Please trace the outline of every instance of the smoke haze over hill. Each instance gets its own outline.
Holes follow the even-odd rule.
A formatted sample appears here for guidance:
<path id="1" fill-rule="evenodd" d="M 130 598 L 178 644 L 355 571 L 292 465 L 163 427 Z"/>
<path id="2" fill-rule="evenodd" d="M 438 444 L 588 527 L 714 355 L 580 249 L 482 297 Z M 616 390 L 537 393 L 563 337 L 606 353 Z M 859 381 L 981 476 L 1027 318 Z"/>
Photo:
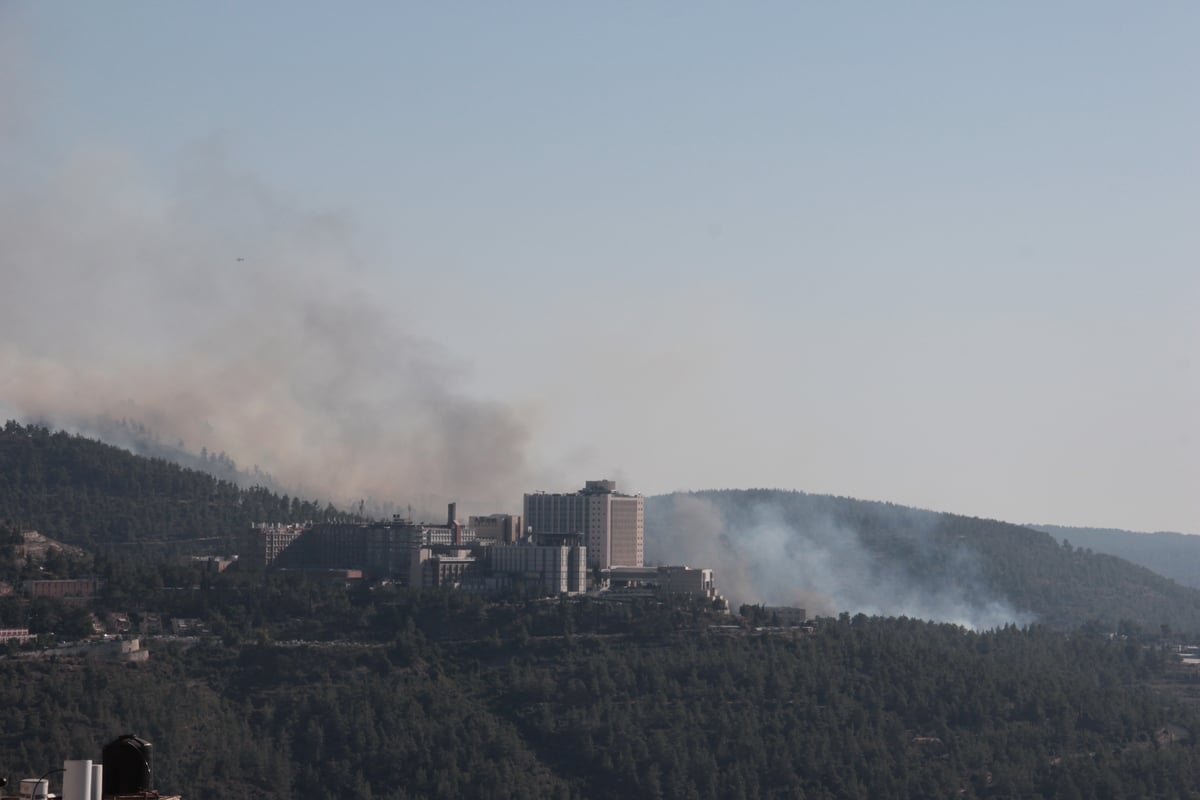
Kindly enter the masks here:
<path id="1" fill-rule="evenodd" d="M 622 486 L 650 494 L 704 486 L 788 486 L 1007 519 L 1135 529 L 1197 530 L 1200 465 L 1200 341 L 1196 158 L 1191 10 L 1147 16 L 1139 38 L 1121 10 L 1081 17 L 1064 8 L 1032 28 L 1021 11 L 897 10 L 870 16 L 828 3 L 766 9 L 698 8 L 681 36 L 679 14 L 649 10 L 635 24 L 592 5 L 533 15 L 496 9 L 486 20 L 443 5 L 378 4 L 358 15 L 320 4 L 285 14 L 271 4 L 68 4 L 0 2 L 0 373 L 0 413 L 82 429 L 95 414 L 142 423 L 163 441 L 225 454 L 275 475 L 294 492 L 376 497 L 438 509 L 449 492 L 468 510 L 513 510 L 523 489 L 569 489 L 588 476 L 621 474 Z M 1055 30 L 1077 31 L 1068 60 Z"/>
<path id="2" fill-rule="evenodd" d="M 904 557 L 888 558 L 876 543 L 873 550 L 832 498 L 812 498 L 794 492 L 752 492 L 678 494 L 651 498 L 647 505 L 647 561 L 682 560 L 692 565 L 714 567 L 718 587 L 735 608 L 742 603 L 801 606 L 813 615 L 833 616 L 843 611 L 872 615 L 903 616 L 949 622 L 977 629 L 1032 622 L 1033 614 L 1020 611 L 988 589 L 979 575 L 979 555 L 963 543 L 950 549 L 932 533 L 939 515 L 902 508 L 871 504 L 889 538 L 897 542 Z M 812 500 L 830 506 L 829 511 L 808 508 Z M 872 519 L 872 527 L 881 527 L 878 519 Z M 797 506 L 804 509 L 798 519 Z"/>
<path id="3" fill-rule="evenodd" d="M 98 417 L 135 420 L 168 443 L 182 440 L 191 451 L 225 452 L 243 466 L 260 465 L 292 490 L 345 502 L 363 497 L 437 507 L 448 495 L 507 509 L 524 485 L 527 426 L 511 408 L 461 392 L 462 367 L 435 343 L 406 329 L 402 312 L 358 285 L 355 249 L 346 219 L 297 210 L 251 175 L 233 168 L 217 147 L 203 147 L 190 154 L 173 182 L 165 186 L 147 179 L 131 160 L 94 152 L 66 165 L 38 189 L 0 196 L 0 227 L 6 282 L 0 301 L 6 331 L 0 351 L 0 412 L 84 432 L 96 432 Z"/>

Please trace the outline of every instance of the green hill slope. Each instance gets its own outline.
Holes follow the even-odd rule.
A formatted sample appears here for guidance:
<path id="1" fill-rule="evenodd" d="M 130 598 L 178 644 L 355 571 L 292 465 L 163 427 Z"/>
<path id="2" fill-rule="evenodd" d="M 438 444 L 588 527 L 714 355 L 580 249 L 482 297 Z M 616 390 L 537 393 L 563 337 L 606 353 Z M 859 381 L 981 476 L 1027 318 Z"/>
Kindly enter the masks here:
<path id="1" fill-rule="evenodd" d="M 159 459 L 147 458 L 87 438 L 9 421 L 0 432 L 0 521 L 14 528 L 37 530 L 55 539 L 82 547 L 129 544 L 178 546 L 186 543 L 220 549 L 255 521 L 295 521 L 317 519 L 336 512 L 331 508 L 279 495 L 262 488 L 243 489 L 230 482 Z"/>
<path id="2" fill-rule="evenodd" d="M 1060 540 L 1068 540 L 1073 546 L 1113 555 L 1142 566 L 1192 588 L 1200 588 L 1200 536 L 1171 532 L 1140 533 L 1123 530 L 1038 525 L 1029 527 L 1048 533 Z"/>
<path id="3" fill-rule="evenodd" d="M 979 628 L 1036 621 L 1063 629 L 1089 624 L 1113 631 L 1124 621 L 1153 631 L 1164 625 L 1180 631 L 1200 631 L 1200 593 L 1117 558 L 1063 546 L 1046 533 L 1010 524 L 859 500 L 771 490 L 729 490 L 653 497 L 647 501 L 647 560 L 716 567 L 719 587 L 735 602 L 801 605 L 816 613 L 858 612 L 949 621 Z M 337 510 L 257 488 L 247 489 L 159 459 L 145 458 L 86 438 L 8 422 L 0 433 L 0 522 L 14 529 L 34 529 L 63 542 L 89 548 L 126 545 L 212 551 L 230 547 L 251 522 L 322 519 Z"/>
<path id="4" fill-rule="evenodd" d="M 1048 534 L 1012 524 L 853 499 L 773 490 L 727 490 L 660 496 L 647 500 L 647 558 L 715 567 L 718 586 L 735 602 L 800 605 L 816 613 L 857 612 L 936 619 L 985 628 L 1008 623 L 1038 622 L 1067 630 L 1089 624 L 1114 631 L 1122 622 L 1157 631 L 1162 624 L 1177 630 L 1200 631 L 1200 593 L 1119 558 L 1065 547 Z"/>
<path id="5" fill-rule="evenodd" d="M 157 785 L 188 797 L 315 798 L 636 798 L 1193 797 L 1200 771 L 1196 714 L 1145 688 L 1174 670 L 1162 651 L 1094 636 L 1061 636 L 1039 628 L 974 634 L 946 625 L 861 617 L 822 621 L 811 636 L 760 635 L 673 628 L 674 611 L 649 605 L 636 608 L 658 633 L 595 636 L 578 634 L 435 640 L 460 621 L 451 616 L 423 626 L 412 603 L 401 597 L 387 609 L 399 623 L 390 641 L 319 647 L 297 643 L 224 645 L 218 639 L 189 648 L 156 642 L 149 662 L 137 668 L 82 659 L 78 663 L 0 659 L 0 701 L 16 723 L 0 733 L 0 758 L 15 775 L 37 775 L 67 757 L 96 757 L 104 740 L 131 730 L 155 742 Z M 561 634 L 581 602 L 526 608 L 524 617 L 558 620 Z"/>

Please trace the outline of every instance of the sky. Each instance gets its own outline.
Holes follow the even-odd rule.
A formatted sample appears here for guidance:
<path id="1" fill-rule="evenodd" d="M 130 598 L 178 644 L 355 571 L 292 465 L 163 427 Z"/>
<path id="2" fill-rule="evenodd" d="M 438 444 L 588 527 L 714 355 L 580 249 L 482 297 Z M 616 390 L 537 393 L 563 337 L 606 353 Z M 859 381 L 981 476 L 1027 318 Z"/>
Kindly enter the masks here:
<path id="1" fill-rule="evenodd" d="M 0 412 L 76 425 L 89 413 L 143 419 L 164 436 L 258 465 L 307 491 L 405 501 L 456 495 L 484 511 L 518 509 L 520 491 L 573 489 L 599 476 L 646 494 L 685 489 L 775 487 L 865 498 L 1020 522 L 1200 532 L 1200 105 L 1200 7 L 1193 3 L 564 3 L 0 2 Z"/>

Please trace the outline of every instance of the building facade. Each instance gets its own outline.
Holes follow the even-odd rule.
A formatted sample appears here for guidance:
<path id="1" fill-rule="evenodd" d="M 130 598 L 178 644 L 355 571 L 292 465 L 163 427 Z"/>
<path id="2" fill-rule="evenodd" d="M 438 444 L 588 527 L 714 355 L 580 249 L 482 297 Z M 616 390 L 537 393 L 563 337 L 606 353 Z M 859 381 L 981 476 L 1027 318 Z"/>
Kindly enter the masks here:
<path id="1" fill-rule="evenodd" d="M 492 514 L 484 516 L 470 516 L 467 525 L 467 529 L 473 532 L 478 541 L 490 544 L 512 544 L 523 535 L 521 515 L 508 514 Z"/>
<path id="2" fill-rule="evenodd" d="M 421 523 L 396 515 L 390 523 L 328 522 L 297 525 L 255 524 L 249 532 L 248 561 L 270 569 L 309 570 L 358 570 L 372 578 L 388 578 L 418 586 L 426 584 L 422 571 L 422 549 L 474 547 L 479 538 L 476 530 L 457 522 L 455 503 L 448 506 L 446 523 Z M 520 517 L 512 515 L 493 515 L 481 518 L 488 536 L 513 536 L 520 526 Z M 457 567 L 446 566 L 447 581 L 434 580 L 434 586 L 458 582 L 452 578 Z"/>
<path id="3" fill-rule="evenodd" d="M 627 495 L 616 492 L 616 482 L 609 480 L 586 481 L 583 489 L 574 493 L 534 493 L 524 495 L 524 522 L 534 535 L 583 533 L 585 537 L 588 567 L 607 569 L 613 566 L 642 566 L 644 556 L 644 498 L 640 495 Z"/>
<path id="4" fill-rule="evenodd" d="M 686 594 L 701 597 L 710 600 L 717 600 L 719 596 L 716 590 L 713 570 L 709 568 L 692 568 L 685 566 L 663 566 L 658 568 L 659 576 L 659 585 L 667 592 L 679 594 Z"/>
<path id="5" fill-rule="evenodd" d="M 0 628 L 0 643 L 13 642 L 22 643 L 37 637 L 29 633 L 29 628 Z"/>
<path id="6" fill-rule="evenodd" d="M 498 545 L 490 549 L 492 573 L 505 577 L 510 585 L 522 584 L 552 594 L 583 594 L 587 588 L 587 548 L 582 543 L 582 536 L 577 534 L 573 536 L 548 536 L 543 539 L 532 540 L 528 539 L 512 545 Z"/>
<path id="7" fill-rule="evenodd" d="M 408 586 L 415 588 L 438 588 L 475 589 L 481 587 L 483 583 L 482 567 L 477 550 L 470 548 L 455 548 L 450 545 L 435 545 L 418 549 L 411 562 Z"/>
<path id="8" fill-rule="evenodd" d="M 602 572 L 602 576 L 612 587 L 655 587 L 667 593 L 690 595 L 710 600 L 719 600 L 720 596 L 716 589 L 714 571 L 709 568 L 695 568 L 682 566 L 630 567 L 617 566 Z"/>
<path id="9" fill-rule="evenodd" d="M 286 524 L 259 523 L 252 525 L 247 542 L 248 548 L 248 561 L 264 568 L 268 567 L 304 533 L 311 529 L 310 524 Z"/>
<path id="10" fill-rule="evenodd" d="M 103 582 L 97 578 L 53 579 L 31 580 L 23 581 L 23 588 L 26 594 L 31 597 L 52 597 L 64 599 L 89 599 L 94 597 L 103 586 Z"/>

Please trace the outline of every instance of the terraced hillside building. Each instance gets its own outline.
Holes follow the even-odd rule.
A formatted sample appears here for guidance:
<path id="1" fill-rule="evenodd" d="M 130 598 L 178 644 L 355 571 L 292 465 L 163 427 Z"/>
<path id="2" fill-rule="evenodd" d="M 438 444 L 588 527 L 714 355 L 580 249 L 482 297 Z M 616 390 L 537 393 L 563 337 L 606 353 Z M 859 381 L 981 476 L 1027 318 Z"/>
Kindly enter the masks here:
<path id="1" fill-rule="evenodd" d="M 408 582 L 414 574 L 414 563 L 419 567 L 421 549 L 474 547 L 477 540 L 476 533 L 457 522 L 455 503 L 450 503 L 446 523 L 421 523 L 396 515 L 391 522 L 326 522 L 295 525 L 256 524 L 252 527 L 247 545 L 248 562 L 268 569 L 317 570 L 333 571 L 360 570 L 373 579 L 395 579 L 402 583 Z"/>

